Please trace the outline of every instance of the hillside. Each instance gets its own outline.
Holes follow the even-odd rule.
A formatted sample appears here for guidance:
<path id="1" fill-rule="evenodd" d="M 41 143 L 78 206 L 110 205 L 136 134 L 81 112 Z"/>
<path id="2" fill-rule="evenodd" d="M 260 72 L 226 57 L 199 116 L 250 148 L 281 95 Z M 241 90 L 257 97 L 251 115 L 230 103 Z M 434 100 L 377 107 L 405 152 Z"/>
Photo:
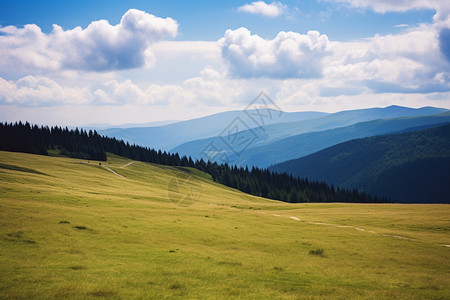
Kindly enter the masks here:
<path id="1" fill-rule="evenodd" d="M 109 155 L 107 162 L 92 161 L 0 151 L 0 299 L 28 299 L 35 298 L 55 299 L 196 298 L 240 299 L 245 298 L 401 298 L 406 299 L 445 298 L 450 292 L 448 249 L 442 245 L 450 245 L 448 219 L 449 207 L 445 205 L 422 205 L 412 206 L 373 204 L 289 204 L 251 196 L 215 183 L 209 176 L 194 169 L 143 163 Z"/>
<path id="2" fill-rule="evenodd" d="M 244 165 L 251 162 L 249 154 L 253 148 L 268 146 L 263 148 L 263 152 L 270 151 L 272 146 L 277 147 L 277 143 L 284 139 L 302 134 L 321 131 L 348 126 L 359 123 L 381 119 L 387 119 L 405 117 L 424 116 L 445 113 L 449 110 L 439 108 L 427 107 L 416 109 L 406 107 L 392 106 L 383 108 L 372 108 L 337 112 L 326 116 L 302 121 L 270 124 L 260 128 L 255 128 L 248 130 L 243 126 L 237 126 L 238 130 L 243 131 L 238 134 L 240 140 L 246 140 L 251 141 L 245 144 L 246 147 L 236 147 L 229 141 L 237 139 L 221 132 L 227 127 L 225 125 L 207 138 L 189 141 L 174 148 L 170 151 L 197 158 L 201 158 L 205 159 L 204 151 L 211 145 L 220 150 L 223 156 L 227 156 L 230 163 L 235 163 Z M 264 158 L 258 159 L 255 163 L 264 162 Z M 275 158 L 266 166 L 276 162 Z M 299 154 L 291 158 L 299 158 Z M 231 119 L 227 122 L 231 123 L 234 119 Z"/>
<path id="3" fill-rule="evenodd" d="M 321 131 L 313 132 L 297 135 L 274 142 L 267 145 L 251 148 L 242 153 L 239 157 L 235 156 L 229 157 L 233 162 L 239 165 L 257 166 L 262 168 L 289 160 L 305 156 L 337 144 L 354 139 L 373 136 L 383 134 L 412 131 L 450 122 L 450 112 L 431 116 L 406 117 L 391 119 L 380 119 L 372 121 L 358 123 L 353 125 Z"/>
<path id="4" fill-rule="evenodd" d="M 375 195 L 390 195 L 394 201 L 409 202 L 450 202 L 448 195 L 450 179 L 448 169 L 448 160 L 443 158 L 450 158 L 450 125 L 444 125 L 433 128 L 405 133 L 379 136 L 354 140 L 339 144 L 307 156 L 275 165 L 269 169 L 279 172 L 286 172 L 296 176 L 305 177 L 315 180 L 322 180 L 330 184 L 346 188 L 357 188 L 371 193 Z M 427 165 L 416 160 L 430 158 L 439 159 L 440 162 Z M 442 184 L 438 185 L 432 181 L 438 176 Z M 382 185 L 390 180 L 389 191 Z M 440 172 L 432 176 L 424 176 L 434 172 Z M 391 174 L 401 174 L 401 179 Z M 436 190 L 429 190 L 432 185 Z M 412 190 L 417 192 L 411 194 Z M 401 168 L 395 170 L 391 168 Z"/>
<path id="5" fill-rule="evenodd" d="M 48 155 L 50 151 L 54 154 L 75 158 L 106 161 L 107 152 L 143 162 L 154 163 L 171 166 L 190 167 L 210 174 L 215 181 L 240 190 L 250 194 L 288 202 L 346 202 L 363 203 L 386 202 L 388 199 L 377 199 L 356 191 L 337 190 L 321 182 L 312 182 L 299 178 L 294 178 L 286 174 L 279 174 L 256 168 L 251 169 L 214 163 L 210 161 L 194 160 L 185 156 L 181 157 L 176 153 L 168 153 L 125 143 L 114 138 L 102 137 L 96 131 L 70 130 L 66 128 L 37 126 L 19 122 L 14 124 L 0 123 L 0 150 L 35 154 Z"/>

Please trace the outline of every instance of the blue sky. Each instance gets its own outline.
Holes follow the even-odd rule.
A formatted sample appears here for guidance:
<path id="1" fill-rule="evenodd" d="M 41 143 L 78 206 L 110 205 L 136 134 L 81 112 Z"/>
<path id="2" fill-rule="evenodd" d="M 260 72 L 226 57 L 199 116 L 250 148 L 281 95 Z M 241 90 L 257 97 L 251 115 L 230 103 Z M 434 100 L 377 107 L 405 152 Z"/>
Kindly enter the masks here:
<path id="1" fill-rule="evenodd" d="M 53 24 L 57 24 L 68 30 L 77 26 L 86 27 L 94 20 L 105 19 L 114 24 L 118 23 L 125 12 L 130 8 L 136 8 L 161 17 L 171 17 L 177 20 L 181 26 L 177 40 L 200 40 L 215 41 L 221 38 L 225 30 L 242 27 L 248 28 L 265 38 L 272 38 L 280 31 L 287 31 L 306 32 L 311 29 L 326 33 L 331 39 L 346 40 L 368 37 L 378 34 L 386 34 L 401 31 L 395 25 L 406 24 L 412 27 L 418 23 L 431 22 L 435 11 L 431 9 L 412 10 L 407 12 L 388 12 L 380 14 L 368 9 L 356 9 L 340 4 L 331 4 L 326 1 L 283 1 L 290 9 L 288 17 L 262 19 L 259 15 L 236 13 L 236 8 L 251 2 L 239 1 L 150 1 L 146 0 L 134 1 L 38 1 L 1 1 L 0 23 L 2 26 L 13 25 L 20 26 L 33 23 L 39 25 L 44 32 L 51 32 Z"/>
<path id="2" fill-rule="evenodd" d="M 247 1 L 0 1 L 0 121 L 27 120 L 41 124 L 76 125 L 105 122 L 114 124 L 191 118 L 225 110 L 244 108 L 262 89 L 284 110 L 293 111 L 313 110 L 328 111 L 390 105 L 450 107 L 450 4 L 443 0 L 389 0 Z"/>

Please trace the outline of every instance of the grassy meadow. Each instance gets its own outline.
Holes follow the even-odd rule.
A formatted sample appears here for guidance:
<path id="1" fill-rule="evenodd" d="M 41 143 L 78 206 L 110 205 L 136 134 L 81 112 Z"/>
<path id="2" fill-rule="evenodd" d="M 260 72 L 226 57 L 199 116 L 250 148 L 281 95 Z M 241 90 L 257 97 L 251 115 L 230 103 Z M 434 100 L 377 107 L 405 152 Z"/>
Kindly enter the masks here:
<path id="1" fill-rule="evenodd" d="M 251 196 L 215 183 L 205 174 L 193 169 L 155 165 L 138 162 L 110 155 L 107 162 L 100 162 L 0 151 L 0 299 L 22 299 L 39 298 L 54 299 L 199 298 L 292 299 L 355 298 L 450 299 L 450 245 L 450 205 L 355 204 L 290 204 Z"/>

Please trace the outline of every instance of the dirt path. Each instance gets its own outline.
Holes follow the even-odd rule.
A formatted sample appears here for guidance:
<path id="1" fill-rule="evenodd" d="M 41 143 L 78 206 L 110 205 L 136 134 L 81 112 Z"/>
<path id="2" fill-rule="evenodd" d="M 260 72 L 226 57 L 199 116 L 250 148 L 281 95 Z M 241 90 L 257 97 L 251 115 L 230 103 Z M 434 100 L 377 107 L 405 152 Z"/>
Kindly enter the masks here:
<path id="1" fill-rule="evenodd" d="M 331 226 L 339 228 L 351 228 L 357 230 L 357 231 L 366 232 L 386 237 L 391 237 L 401 239 L 417 241 L 414 239 L 402 236 L 396 235 L 379 233 L 372 230 L 368 230 L 358 227 L 350 225 L 343 225 L 326 223 L 318 222 L 307 222 L 305 223 L 317 225 Z M 298 221 L 300 221 L 300 219 L 296 217 L 283 215 L 273 214 L 273 216 L 280 217 L 284 217 L 292 219 Z"/>
<path id="2" fill-rule="evenodd" d="M 102 165 L 101 167 L 110 172 L 122 178 L 127 179 L 127 178 L 119 174 L 108 167 Z"/>
<path id="3" fill-rule="evenodd" d="M 327 226 L 331 226 L 339 228 L 350 228 L 361 232 L 365 232 L 373 234 L 384 237 L 388 237 L 406 240 L 415 241 L 419 241 L 420 243 L 420 240 L 403 236 L 398 235 L 381 233 L 371 230 L 369 230 L 362 228 L 350 225 L 343 225 L 327 223 L 319 222 L 310 222 L 302 220 L 297 217 L 287 215 L 273 214 L 263 211 L 259 211 L 258 214 L 261 214 L 267 216 L 271 216 L 287 218 L 297 221 L 303 222 L 307 224 Z M 439 244 L 439 246 L 450 248 L 450 245 L 444 244 Z M 238 208 L 225 206 L 226 208 L 234 210 L 239 210 Z"/>
<path id="4" fill-rule="evenodd" d="M 131 161 L 133 162 L 130 162 L 120 167 L 122 169 L 129 166 L 134 163 L 135 163 L 135 161 Z"/>

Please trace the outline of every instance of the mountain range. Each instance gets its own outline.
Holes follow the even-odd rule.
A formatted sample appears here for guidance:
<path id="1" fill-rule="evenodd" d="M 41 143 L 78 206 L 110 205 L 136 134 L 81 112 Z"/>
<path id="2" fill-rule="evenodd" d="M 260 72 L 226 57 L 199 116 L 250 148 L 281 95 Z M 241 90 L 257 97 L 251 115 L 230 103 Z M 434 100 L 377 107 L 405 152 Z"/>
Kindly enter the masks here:
<path id="1" fill-rule="evenodd" d="M 309 154 L 335 144 L 355 138 L 370 136 L 402 130 L 406 128 L 446 122 L 450 120 L 450 115 L 445 115 L 446 109 L 427 107 L 417 109 L 395 106 L 390 106 L 385 108 L 378 108 L 344 111 L 317 118 L 302 121 L 277 123 L 251 129 L 244 130 L 230 135 L 219 133 L 212 137 L 188 142 L 172 149 L 171 151 L 196 158 L 210 159 L 231 164 L 264 167 L 277 163 Z M 433 115 L 432 117 L 423 119 L 417 118 L 382 121 L 386 119 L 410 117 Z M 213 147 L 217 153 L 210 155 L 204 151 Z M 375 120 L 379 121 L 365 124 L 357 124 Z M 239 141 L 248 141 L 242 147 Z M 441 116 L 435 115 L 445 113 Z"/>
<path id="2" fill-rule="evenodd" d="M 354 188 L 381 197 L 387 197 L 395 201 L 413 203 L 421 202 L 450 203 L 450 141 L 450 124 L 445 124 L 437 127 L 396 134 L 384 135 L 353 140 L 330 147 L 313 154 L 272 166 L 269 170 L 282 173 L 288 173 L 295 176 L 306 177 L 310 180 L 318 180 L 343 188 Z"/>
<path id="3" fill-rule="evenodd" d="M 215 136 L 219 134 L 231 123 L 238 118 L 245 128 L 253 128 L 259 125 L 250 117 L 256 113 L 253 109 L 248 111 L 231 111 L 219 113 L 199 118 L 177 122 L 161 126 L 148 126 L 128 128 L 111 128 L 98 130 L 99 134 L 117 138 L 130 143 L 153 148 L 157 150 L 161 150 L 168 151 L 184 143 L 194 140 Z M 319 112 L 282 112 L 269 110 L 270 117 L 264 119 L 265 124 L 273 124 L 279 122 L 283 122 L 304 121 L 328 115 L 327 113 Z"/>
<path id="4" fill-rule="evenodd" d="M 384 108 L 373 108 L 343 111 L 335 113 L 307 112 L 293 112 L 289 113 L 273 110 L 230 111 L 195 119 L 177 122 L 162 126 L 125 128 L 112 128 L 99 131 L 100 134 L 122 139 L 132 144 L 136 144 L 209 161 L 245 167 L 269 168 L 270 171 L 285 173 L 315 181 L 322 181 L 340 188 L 353 189 L 383 198 L 388 198 L 397 202 L 450 202 L 446 197 L 449 193 L 446 187 L 450 181 L 448 176 L 450 140 L 449 134 L 450 110 L 432 107 L 412 108 L 397 106 L 389 106 Z"/>

